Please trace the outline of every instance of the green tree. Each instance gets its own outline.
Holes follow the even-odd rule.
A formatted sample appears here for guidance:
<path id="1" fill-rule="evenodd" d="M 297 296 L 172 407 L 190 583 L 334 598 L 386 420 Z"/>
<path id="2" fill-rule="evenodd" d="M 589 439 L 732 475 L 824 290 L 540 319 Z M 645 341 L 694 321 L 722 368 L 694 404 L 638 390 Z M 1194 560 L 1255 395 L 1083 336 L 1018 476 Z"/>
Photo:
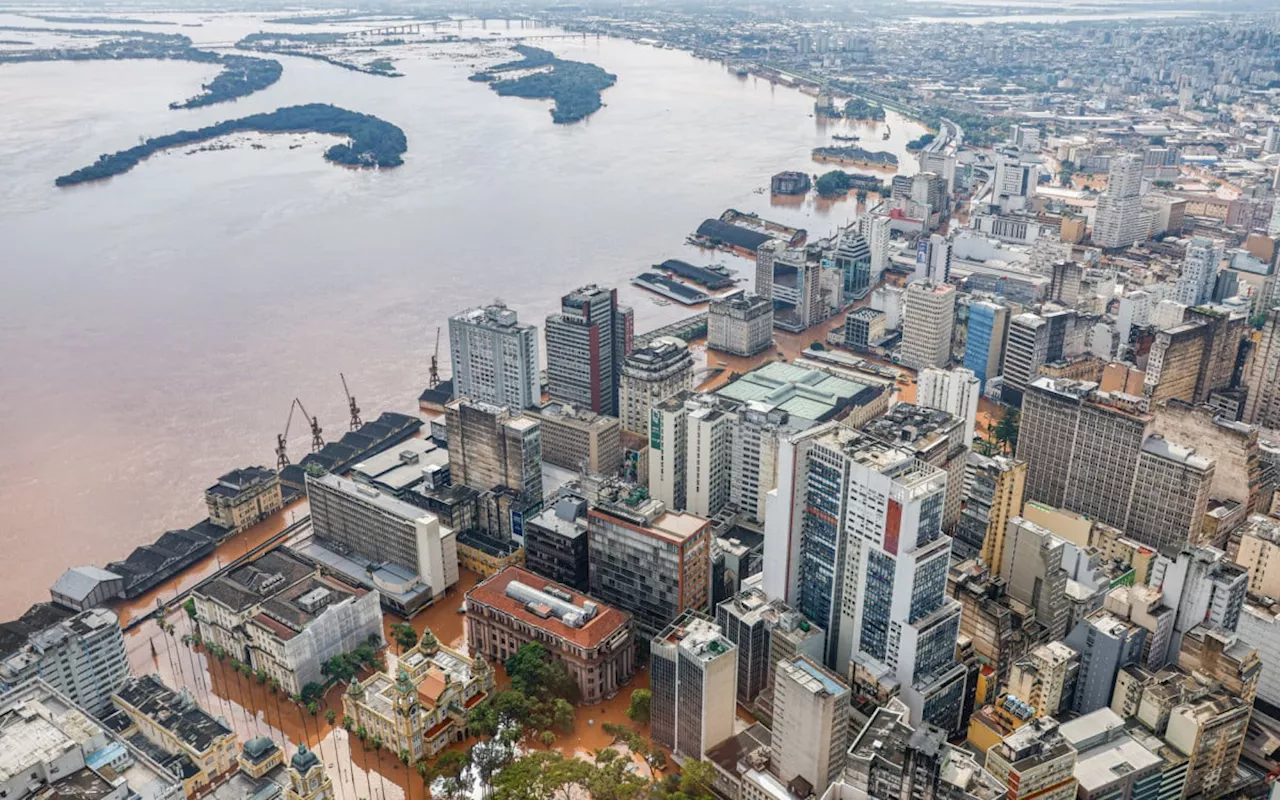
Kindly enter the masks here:
<path id="1" fill-rule="evenodd" d="M 535 642 L 523 644 L 504 664 L 511 681 L 512 689 L 528 695 L 535 694 L 542 685 L 546 673 L 548 653 L 542 645 Z"/>
<path id="2" fill-rule="evenodd" d="M 336 719 L 337 715 L 335 709 L 327 709 L 324 715 L 326 720 L 328 724 L 333 725 Z"/>
<path id="3" fill-rule="evenodd" d="M 974 442 L 973 449 L 982 455 L 989 457 L 998 455 L 1000 451 L 999 445 L 995 442 L 989 439 L 978 437 Z"/>
<path id="4" fill-rule="evenodd" d="M 411 625 L 402 622 L 392 623 L 391 630 L 392 637 L 398 646 L 401 653 L 415 646 L 418 641 L 418 635 Z"/>
<path id="5" fill-rule="evenodd" d="M 344 715 L 342 721 L 342 726 L 348 733 L 352 730 L 355 724 L 355 720 L 349 715 Z"/>
<path id="6" fill-rule="evenodd" d="M 554 717 L 555 727 L 563 733 L 572 733 L 574 725 L 574 708 L 569 702 L 561 698 L 556 698 L 554 702 Z"/>
<path id="7" fill-rule="evenodd" d="M 996 426 L 994 433 L 996 440 L 1004 446 L 1006 453 L 1016 453 L 1020 423 L 1020 413 L 1016 408 L 1008 407 L 1004 411 Z"/>
<path id="8" fill-rule="evenodd" d="M 629 719 L 641 724 L 649 723 L 651 712 L 651 691 L 646 689 L 637 689 L 632 692 L 626 714 Z"/>
<path id="9" fill-rule="evenodd" d="M 183 603 L 183 608 L 190 620 L 195 621 L 197 618 L 197 612 L 195 602 L 193 598 L 189 598 Z"/>
<path id="10" fill-rule="evenodd" d="M 555 735 L 551 730 L 547 730 L 540 733 L 539 739 L 544 746 L 550 747 L 555 743 L 556 739 Z"/>

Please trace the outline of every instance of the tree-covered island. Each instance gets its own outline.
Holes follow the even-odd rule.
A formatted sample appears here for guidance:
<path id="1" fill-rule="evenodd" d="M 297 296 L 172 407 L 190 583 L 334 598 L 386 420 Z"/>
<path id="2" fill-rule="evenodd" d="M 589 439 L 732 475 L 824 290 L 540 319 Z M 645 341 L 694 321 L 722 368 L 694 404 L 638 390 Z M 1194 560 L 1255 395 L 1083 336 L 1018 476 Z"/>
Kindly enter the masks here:
<path id="1" fill-rule="evenodd" d="M 502 64 L 471 76 L 471 80 L 485 82 L 500 96 L 514 96 L 535 99 L 550 99 L 554 101 L 551 113 L 554 124 L 568 124 L 582 120 L 602 107 L 601 92 L 615 84 L 616 76 L 593 64 L 559 59 L 549 51 L 524 45 L 517 45 L 513 48 L 523 59 Z M 516 78 L 502 79 L 500 73 L 518 70 L 539 70 Z"/>
<path id="2" fill-rule="evenodd" d="M 245 36 L 236 44 L 237 48 L 275 54 L 302 57 L 321 61 L 341 68 L 366 74 L 388 77 L 402 77 L 401 73 L 395 70 L 392 60 L 386 57 L 377 58 L 367 64 L 361 64 L 355 61 L 345 60 L 320 52 L 319 48 L 352 44 L 347 33 L 303 33 L 257 32 Z M 376 52 L 373 46 L 387 46 L 405 43 L 399 39 L 386 39 L 376 42 L 361 43 L 365 52 Z"/>
<path id="3" fill-rule="evenodd" d="M 332 146 L 325 153 L 325 159 L 338 164 L 361 167 L 395 167 L 403 163 L 402 155 L 407 149 L 407 139 L 399 127 L 374 116 L 355 112 L 330 105 L 317 103 L 283 108 L 270 112 L 227 121 L 196 130 L 182 131 L 146 140 L 141 144 L 123 151 L 103 155 L 93 164 L 57 178 L 56 185 L 65 186 L 103 179 L 127 172 L 148 156 L 162 150 L 240 132 L 287 133 L 311 132 L 346 136 L 350 141 Z"/>

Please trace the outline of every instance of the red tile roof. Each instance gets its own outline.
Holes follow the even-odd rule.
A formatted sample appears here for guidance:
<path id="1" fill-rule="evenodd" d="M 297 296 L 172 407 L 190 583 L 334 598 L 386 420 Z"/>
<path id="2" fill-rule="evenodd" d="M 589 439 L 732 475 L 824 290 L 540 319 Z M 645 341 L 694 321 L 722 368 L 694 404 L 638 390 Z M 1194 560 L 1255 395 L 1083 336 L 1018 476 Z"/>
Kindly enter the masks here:
<path id="1" fill-rule="evenodd" d="M 518 567 L 507 568 L 476 586 L 466 594 L 469 612 L 473 600 L 515 617 L 529 625 L 586 648 L 596 647 L 629 621 L 631 615 L 597 601 L 593 601 L 599 610 L 596 616 L 581 628 L 570 627 L 554 617 L 543 618 L 530 612 L 522 603 L 505 595 L 505 590 L 512 581 L 518 581 L 538 590 L 551 586 L 572 596 L 572 604 L 580 606 L 591 598 Z"/>

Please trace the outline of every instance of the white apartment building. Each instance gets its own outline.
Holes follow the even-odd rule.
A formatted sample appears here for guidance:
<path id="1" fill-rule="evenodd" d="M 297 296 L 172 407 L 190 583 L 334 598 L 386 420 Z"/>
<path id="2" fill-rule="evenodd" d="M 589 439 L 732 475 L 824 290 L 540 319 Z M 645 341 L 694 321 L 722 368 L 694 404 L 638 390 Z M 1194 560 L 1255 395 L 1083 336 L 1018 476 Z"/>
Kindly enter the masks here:
<path id="1" fill-rule="evenodd" d="M 965 421 L 965 443 L 971 444 L 974 438 L 981 383 L 972 370 L 961 368 L 947 370 L 928 368 L 918 373 L 917 404 L 926 407 L 946 411 Z"/>
<path id="2" fill-rule="evenodd" d="M 946 284 L 939 285 L 916 281 L 906 288 L 901 355 L 901 363 L 915 369 L 948 366 L 951 360 L 952 338 L 955 321 L 956 293 L 954 287 Z"/>
<path id="3" fill-rule="evenodd" d="M 773 741 L 771 769 L 784 785 L 799 777 L 805 779 L 819 797 L 843 771 L 849 735 L 850 688 L 835 675 L 805 656 L 797 655 L 779 663 L 775 671 L 774 694 Z"/>
<path id="4" fill-rule="evenodd" d="M 476 402 L 481 402 L 518 409 L 538 406 L 541 399 L 537 337 L 536 326 L 518 323 L 516 312 L 499 302 L 488 306 L 469 309 L 449 318 L 450 351 L 455 398 L 466 397 Z"/>

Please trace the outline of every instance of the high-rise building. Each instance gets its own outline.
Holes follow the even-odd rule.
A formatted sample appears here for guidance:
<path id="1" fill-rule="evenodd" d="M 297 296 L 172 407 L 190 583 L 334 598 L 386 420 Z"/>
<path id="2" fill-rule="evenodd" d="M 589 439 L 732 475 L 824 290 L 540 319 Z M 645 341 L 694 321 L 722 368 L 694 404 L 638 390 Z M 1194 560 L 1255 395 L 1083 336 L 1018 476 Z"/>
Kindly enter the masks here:
<path id="1" fill-rule="evenodd" d="M 711 524 L 695 515 L 667 511 L 661 502 L 650 498 L 619 503 L 603 502 L 589 511 L 588 526 L 589 567 L 591 595 L 633 615 L 638 631 L 647 636 L 660 631 L 683 612 L 690 610 L 707 611 L 710 600 Z"/>
<path id="2" fill-rule="evenodd" d="M 935 284 L 946 284 L 950 279 L 952 256 L 952 244 L 943 236 L 934 234 L 927 237 L 921 236 L 917 243 L 916 262 L 913 280 L 921 280 Z"/>
<path id="3" fill-rule="evenodd" d="M 993 185 L 993 203 L 1005 211 L 1021 210 L 1025 208 L 1035 190 L 1039 177 L 1039 160 L 1024 159 L 1017 153 L 1002 152 L 997 155 L 997 163 Z"/>
<path id="4" fill-rule="evenodd" d="M 612 416 L 618 416 L 618 385 L 624 358 L 631 348 L 631 310 L 618 305 L 615 291 L 591 283 L 562 297 L 560 313 L 549 316 L 545 324 L 548 386 L 551 399 Z"/>
<path id="5" fill-rule="evenodd" d="M 821 321 L 826 313 L 821 294 L 821 264 L 817 261 L 809 261 L 805 249 L 788 247 L 786 243 L 774 238 L 759 247 L 757 252 L 756 293 L 774 302 L 774 322 L 777 327 L 794 332 L 805 330 Z"/>
<path id="6" fill-rule="evenodd" d="M 885 339 L 885 316 L 883 312 L 865 306 L 853 309 L 846 314 L 846 321 L 844 330 L 845 346 L 860 352 L 865 352 L 870 350 Z"/>
<path id="7" fill-rule="evenodd" d="M 762 695 L 768 695 L 767 705 L 771 716 L 775 668 L 778 663 L 799 654 L 820 660 L 823 653 L 823 632 L 779 599 L 770 599 L 759 587 L 751 587 L 720 603 L 716 609 L 716 621 L 726 636 L 738 649 L 738 703 L 747 708 Z"/>
<path id="8" fill-rule="evenodd" d="M 1141 192 L 1143 169 L 1143 156 L 1136 154 L 1126 154 L 1112 157 L 1110 164 L 1107 190 L 1098 199 L 1092 238 L 1095 244 L 1105 248 L 1117 248 L 1128 247 L 1146 238 L 1147 231 L 1143 227 Z"/>
<path id="9" fill-rule="evenodd" d="M 996 570 L 1003 559 L 1006 528 L 1009 519 L 1021 515 L 1024 498 L 1027 462 L 1001 456 L 988 457 L 972 451 L 966 455 L 966 489 L 963 496 L 961 516 L 954 535 L 953 550 L 960 559 L 980 557 L 985 564 Z"/>
<path id="10" fill-rule="evenodd" d="M 1280 306 L 1267 310 L 1260 340 L 1251 353 L 1247 376 L 1248 393 L 1242 421 L 1269 429 L 1280 429 Z"/>
<path id="11" fill-rule="evenodd" d="M 889 267 L 889 246 L 891 235 L 890 217 L 880 214 L 866 213 L 859 216 L 857 220 L 858 232 L 868 243 L 871 256 L 871 269 L 872 283 L 878 283 L 884 271 Z"/>
<path id="12" fill-rule="evenodd" d="M 585 470 L 590 474 L 616 475 L 623 465 L 623 451 L 621 439 L 621 423 L 617 418 L 575 408 L 552 401 L 539 409 L 526 410 L 526 414 L 539 423 L 542 459 L 545 463 L 576 471 Z"/>
<path id="13" fill-rule="evenodd" d="M 1253 707 L 1241 698 L 1224 693 L 1216 694 L 1176 706 L 1170 712 L 1165 738 L 1171 745 L 1189 758 L 1184 794 L 1185 798 L 1223 796 L 1235 782 L 1236 774 Z"/>
<path id="14" fill-rule="evenodd" d="M 767 349 L 772 345 L 773 315 L 773 302 L 766 297 L 740 292 L 727 297 L 711 299 L 708 309 L 708 348 L 744 357 L 754 355 Z"/>
<path id="15" fill-rule="evenodd" d="M 0 661 L 0 698 L 23 691 L 39 679 L 80 707 L 95 714 L 109 708 L 111 695 L 120 688 L 129 674 L 128 658 L 117 616 L 110 611 L 98 608 L 65 617 L 29 634 L 26 639 Z M 26 627 L 20 624 L 5 628 Z"/>
<path id="16" fill-rule="evenodd" d="M 841 238 L 834 255 L 835 268 L 840 271 L 842 278 L 842 302 L 863 299 L 870 293 L 874 279 L 872 265 L 872 255 L 870 243 L 861 235 L 848 230 Z"/>
<path id="17" fill-rule="evenodd" d="M 1215 469 L 1215 461 L 1197 454 L 1194 450 L 1169 442 L 1156 434 L 1144 440 L 1138 459 L 1130 511 L 1125 531 L 1131 538 L 1165 552 L 1176 552 L 1188 543 L 1199 544 Z"/>
<path id="18" fill-rule="evenodd" d="M 921 406 L 945 411 L 964 421 L 964 440 L 968 445 L 974 438 L 981 383 L 970 369 L 962 368 L 947 370 L 928 368 L 921 371 L 918 376 L 917 403 Z"/>
<path id="19" fill-rule="evenodd" d="M 1219 267 L 1225 253 L 1225 245 L 1223 241 L 1197 236 L 1192 238 L 1186 249 L 1181 274 L 1177 283 L 1176 301 L 1189 307 L 1203 304 L 1210 301 Z"/>
<path id="20" fill-rule="evenodd" d="M 964 359 L 964 367 L 974 373 L 979 381 L 980 391 L 985 391 L 987 381 L 1001 374 L 1006 339 L 1009 326 L 1009 309 L 997 303 L 986 301 L 976 301 L 970 304 Z"/>
<path id="21" fill-rule="evenodd" d="M 654 406 L 650 429 L 649 487 L 654 496 L 671 508 L 707 517 L 717 515 L 729 501 L 732 475 L 730 465 L 735 417 L 721 410 L 714 397 L 684 391 Z"/>
<path id="22" fill-rule="evenodd" d="M 1052 534 L 1046 529 L 1015 515 L 1007 524 L 1002 557 L 998 567 L 998 575 L 1006 581 L 1008 595 L 1034 610 L 1036 620 L 1045 626 L 1050 640 L 1060 640 L 1067 632 L 1068 612 L 1066 589 L 1068 575 L 1063 565 L 1065 542 Z"/>
<path id="23" fill-rule="evenodd" d="M 1010 318 L 1002 368 L 1003 382 L 1001 399 L 1007 404 L 1020 405 L 1027 386 L 1037 377 L 1040 367 L 1050 360 L 1050 330 L 1048 321 L 1039 315 L 1027 312 Z"/>
<path id="24" fill-rule="evenodd" d="M 524 533 L 526 566 L 531 571 L 545 578 L 566 585 L 579 592 L 586 592 L 589 588 L 589 557 L 587 529 L 587 501 L 578 498 L 565 496 L 525 521 Z"/>
<path id="25" fill-rule="evenodd" d="M 542 451 L 541 428 L 537 419 L 496 406 L 474 402 L 461 398 L 448 403 L 445 409 L 451 482 L 456 485 L 465 485 L 482 492 L 498 487 L 507 487 L 522 494 L 532 503 L 540 503 L 542 499 Z"/>
<path id="26" fill-rule="evenodd" d="M 654 405 L 681 391 L 692 389 L 693 359 L 687 343 L 674 337 L 658 337 L 643 347 L 635 349 L 624 358 L 620 382 L 620 400 L 619 415 L 623 429 L 648 436 L 650 411 Z"/>
<path id="27" fill-rule="evenodd" d="M 534 325 L 518 323 L 516 312 L 498 301 L 489 306 L 472 308 L 449 318 L 449 334 L 454 396 L 516 409 L 536 407 L 541 399 L 538 363 L 537 331 Z"/>
<path id="28" fill-rule="evenodd" d="M 1182 638 L 1195 627 L 1202 626 L 1214 631 L 1233 632 L 1237 629 L 1248 590 L 1249 576 L 1246 568 L 1228 560 L 1222 551 L 1210 546 L 1184 549 L 1174 559 L 1162 555 L 1153 563 L 1149 584 L 1162 590 L 1165 605 L 1172 607 L 1176 613 L 1164 663 L 1174 660 L 1182 647 Z"/>
<path id="29" fill-rule="evenodd" d="M 879 440 L 913 452 L 922 461 L 945 472 L 947 482 L 942 520 L 943 531 L 951 532 L 960 519 L 969 444 L 964 437 L 964 423 L 962 419 L 948 412 L 900 402 L 895 405 L 886 413 L 867 422 L 863 427 L 864 432 Z"/>
<path id="30" fill-rule="evenodd" d="M 1098 609 L 1081 620 L 1063 641 L 1066 645 L 1082 655 L 1071 708 L 1078 714 L 1084 714 L 1108 706 L 1111 701 L 1118 674 L 1125 667 L 1139 663 L 1142 657 L 1147 630 L 1104 609 Z"/>
<path id="31" fill-rule="evenodd" d="M 1078 800 L 1138 800 L 1162 798 L 1161 791 L 1165 779 L 1164 758 L 1143 744 L 1143 739 L 1127 731 L 1123 719 L 1109 708 L 1104 708 L 1061 725 L 1059 730 L 1068 743 L 1078 751 L 1074 774 L 1079 785 Z"/>
<path id="32" fill-rule="evenodd" d="M 1024 657 L 1014 663 L 1009 674 L 1008 691 L 1030 705 L 1039 716 L 1056 717 L 1060 712 L 1080 655 L 1060 641 L 1053 641 L 1036 646 Z"/>
<path id="33" fill-rule="evenodd" d="M 377 590 L 385 607 L 408 617 L 444 596 L 447 589 L 458 582 L 458 562 L 455 532 L 440 525 L 437 517 L 405 502 L 331 473 L 318 477 L 307 476 L 307 489 L 312 521 L 313 539 L 292 549 L 352 584 Z"/>
<path id="34" fill-rule="evenodd" d="M 690 758 L 700 761 L 711 748 L 733 735 L 736 715 L 737 648 L 724 635 L 716 624 L 703 615 L 691 612 L 680 615 L 651 640 L 650 649 L 651 721 L 654 742 L 670 749 L 678 759 Z"/>
<path id="35" fill-rule="evenodd" d="M 955 288 L 949 285 L 934 285 L 924 282 L 917 281 L 908 285 L 905 298 L 901 361 L 904 365 L 916 369 L 923 369 L 927 367 L 947 367 L 951 359 L 952 334 L 955 322 Z"/>
<path id="36" fill-rule="evenodd" d="M 1007 800 L 1071 800 L 1077 795 L 1077 782 L 1074 776 L 1077 755 L 1076 750 L 1060 735 L 1057 721 L 1048 717 L 1035 719 L 1015 731 L 987 752 L 986 769 L 999 783 L 1005 786 Z"/>
<path id="37" fill-rule="evenodd" d="M 849 733 L 850 689 L 843 681 L 814 661 L 803 655 L 796 655 L 779 663 L 775 670 L 773 731 L 771 769 L 781 782 L 789 784 L 797 778 L 803 778 L 817 795 L 821 795 L 843 770 Z"/>
<path id="38" fill-rule="evenodd" d="M 973 653 L 982 664 L 980 675 L 987 673 L 985 691 L 979 696 L 974 685 L 974 704 L 994 702 L 997 688 L 1006 682 L 1013 664 L 1045 639 L 1046 629 L 1036 620 L 1031 610 L 1009 597 L 1003 580 L 996 578 L 986 566 L 973 560 L 953 564 L 948 573 L 948 593 L 961 604 L 961 634 L 968 639 Z"/>

